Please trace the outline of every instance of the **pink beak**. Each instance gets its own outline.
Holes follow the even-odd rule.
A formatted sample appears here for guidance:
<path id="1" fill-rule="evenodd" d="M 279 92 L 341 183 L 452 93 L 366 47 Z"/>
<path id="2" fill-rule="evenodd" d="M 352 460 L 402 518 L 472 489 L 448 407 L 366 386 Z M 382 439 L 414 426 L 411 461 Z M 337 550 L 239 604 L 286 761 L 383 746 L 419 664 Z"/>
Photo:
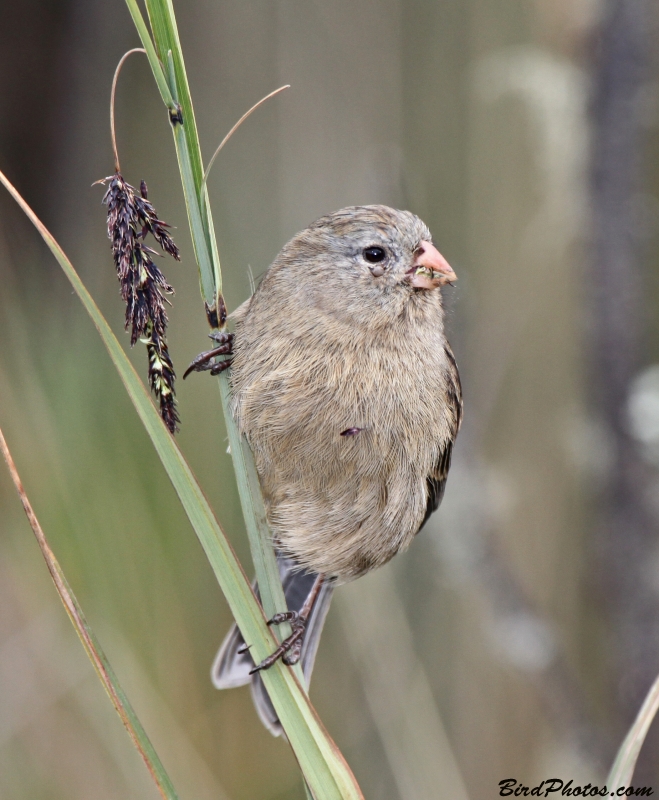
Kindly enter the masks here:
<path id="1" fill-rule="evenodd" d="M 432 289 L 450 282 L 457 280 L 457 276 L 446 260 L 432 244 L 426 241 L 422 241 L 418 250 L 412 268 L 407 272 L 410 276 L 410 283 L 414 288 Z"/>

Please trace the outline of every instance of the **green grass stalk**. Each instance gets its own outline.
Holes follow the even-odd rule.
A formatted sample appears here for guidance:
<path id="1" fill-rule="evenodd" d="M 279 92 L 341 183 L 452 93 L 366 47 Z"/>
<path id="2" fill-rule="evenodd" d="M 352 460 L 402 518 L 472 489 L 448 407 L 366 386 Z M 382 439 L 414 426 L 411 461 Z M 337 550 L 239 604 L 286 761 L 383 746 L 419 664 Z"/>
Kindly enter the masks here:
<path id="1" fill-rule="evenodd" d="M 172 121 L 173 131 L 191 230 L 199 271 L 203 298 L 207 306 L 216 312 L 208 317 L 212 326 L 224 327 L 224 301 L 222 295 L 221 269 L 204 175 L 203 164 L 191 97 L 172 3 L 168 0 L 147 0 L 146 7 L 160 60 L 168 64 L 170 87 L 182 110 L 183 124 Z M 225 383 L 220 382 L 221 401 L 227 427 L 240 498 L 263 607 L 268 618 L 287 609 L 263 507 L 263 503 L 251 451 L 237 430 L 229 405 L 229 394 Z M 282 636 L 287 636 L 291 628 L 285 623 L 277 632 Z M 302 678 L 301 670 L 297 669 L 298 677 Z"/>

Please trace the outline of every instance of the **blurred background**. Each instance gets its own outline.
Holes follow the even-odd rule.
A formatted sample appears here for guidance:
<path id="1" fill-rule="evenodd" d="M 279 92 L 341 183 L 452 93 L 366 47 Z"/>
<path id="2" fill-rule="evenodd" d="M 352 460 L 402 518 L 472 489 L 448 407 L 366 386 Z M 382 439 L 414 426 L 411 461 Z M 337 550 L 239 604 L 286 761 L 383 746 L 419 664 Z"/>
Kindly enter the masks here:
<path id="1" fill-rule="evenodd" d="M 257 279 L 290 236 L 321 214 L 349 204 L 384 203 L 419 213 L 460 278 L 446 293 L 449 332 L 463 377 L 466 410 L 443 505 L 407 553 L 380 571 L 338 591 L 317 660 L 310 696 L 369 798 L 388 800 L 484 800 L 498 795 L 499 780 L 603 782 L 614 753 L 659 668 L 659 68 L 655 54 L 658 6 L 648 0 L 309 0 L 175 0 L 205 159 L 239 116 L 256 100 L 285 82 L 293 87 L 252 116 L 222 152 L 209 181 L 230 310 L 249 296 L 250 271 Z M 218 693 L 209 682 L 209 666 L 230 622 L 227 606 L 187 520 L 89 319 L 39 237 L 3 190 L 0 194 L 0 422 L 47 536 L 184 800 L 300 800 L 304 793 L 290 748 L 259 726 L 247 689 Z M 113 171 L 109 132 L 109 94 L 114 67 L 124 51 L 140 44 L 122 0 L 26 0 L 5 6 L 0 34 L 0 166 L 60 241 L 123 343 L 128 347 L 97 180 Z M 158 796 L 71 629 L 4 468 L 0 468 L 0 797 L 15 800 L 99 800 Z M 145 58 L 135 55 L 124 67 L 117 96 L 117 132 L 123 175 L 135 186 L 144 178 L 160 215 L 174 225 L 183 262 L 161 262 L 176 291 L 170 315 L 170 350 L 179 375 L 208 340 L 169 124 Z M 249 559 L 214 380 L 196 375 L 177 388 L 182 418 L 179 442 L 248 571 Z M 642 753 L 634 784 L 658 787 L 659 734 L 653 731 Z M 138 345 L 130 356 L 145 376 L 146 352 Z"/>

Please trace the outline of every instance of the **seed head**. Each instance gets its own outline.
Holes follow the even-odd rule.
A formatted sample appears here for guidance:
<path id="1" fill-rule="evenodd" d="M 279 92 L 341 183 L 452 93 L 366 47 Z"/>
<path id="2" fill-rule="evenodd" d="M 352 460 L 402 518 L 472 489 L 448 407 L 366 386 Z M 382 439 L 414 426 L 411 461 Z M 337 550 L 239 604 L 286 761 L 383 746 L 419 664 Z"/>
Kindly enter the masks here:
<path id="1" fill-rule="evenodd" d="M 160 404 L 160 413 L 169 430 L 173 433 L 178 429 L 179 418 L 176 410 L 174 386 L 175 374 L 166 343 L 167 316 L 164 305 L 169 302 L 164 295 L 174 291 L 151 257 L 157 252 L 143 244 L 147 234 L 151 233 L 163 250 L 174 258 L 180 260 L 179 251 L 168 230 L 170 226 L 159 218 L 152 204 L 148 201 L 146 183 L 142 180 L 139 193 L 125 180 L 119 171 L 99 182 L 109 184 L 103 200 L 108 209 L 107 227 L 122 298 L 126 305 L 125 329 L 130 329 L 132 347 L 140 337 L 146 343 L 149 359 L 149 383 Z"/>
<path id="2" fill-rule="evenodd" d="M 180 421 L 176 406 L 174 388 L 175 373 L 165 340 L 157 334 L 154 326 L 149 338 L 145 340 L 147 348 L 149 363 L 149 381 L 151 388 L 159 401 L 160 411 L 161 416 L 170 431 L 174 433 L 179 430 L 178 425 Z"/>

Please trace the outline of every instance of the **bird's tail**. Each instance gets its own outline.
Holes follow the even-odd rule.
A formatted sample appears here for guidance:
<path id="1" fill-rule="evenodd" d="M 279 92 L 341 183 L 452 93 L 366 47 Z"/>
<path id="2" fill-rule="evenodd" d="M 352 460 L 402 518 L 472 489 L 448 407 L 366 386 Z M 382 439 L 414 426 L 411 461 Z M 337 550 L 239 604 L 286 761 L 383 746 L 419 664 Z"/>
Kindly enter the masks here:
<path id="1" fill-rule="evenodd" d="M 238 652 L 245 644 L 242 636 L 234 623 L 222 644 L 214 661 L 211 671 L 211 679 L 216 688 L 223 689 L 241 686 L 251 682 L 252 698 L 260 719 L 268 730 L 275 736 L 279 736 L 283 730 L 259 673 L 250 676 L 249 671 L 253 668 L 254 663 L 248 651 L 243 653 Z M 323 584 L 306 625 L 301 654 L 301 666 L 307 686 L 309 685 L 320 637 L 332 597 L 334 586 L 332 582 L 328 581 Z M 310 592 L 317 574 L 300 569 L 291 558 L 278 554 L 277 559 L 281 579 L 288 610 L 300 611 Z"/>

